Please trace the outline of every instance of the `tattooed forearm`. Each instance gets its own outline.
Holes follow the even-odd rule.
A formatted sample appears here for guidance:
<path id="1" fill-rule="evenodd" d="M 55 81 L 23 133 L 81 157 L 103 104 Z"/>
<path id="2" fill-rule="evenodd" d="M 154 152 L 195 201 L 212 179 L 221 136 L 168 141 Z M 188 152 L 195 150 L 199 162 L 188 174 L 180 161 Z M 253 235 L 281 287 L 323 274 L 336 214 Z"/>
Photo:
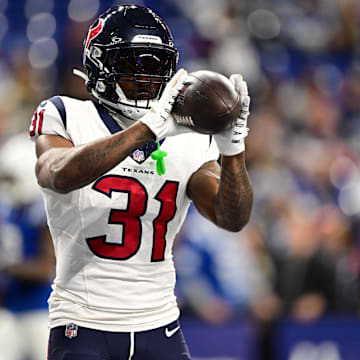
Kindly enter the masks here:
<path id="1" fill-rule="evenodd" d="M 246 169 L 245 164 L 244 154 L 222 158 L 222 167 L 215 161 L 211 161 L 202 165 L 190 178 L 187 189 L 187 193 L 200 213 L 218 226 L 230 231 L 239 231 L 248 222 L 252 207 L 252 189 Z"/>
<path id="2" fill-rule="evenodd" d="M 137 123 L 127 129 L 113 135 L 95 141 L 87 144 L 55 150 L 45 158 L 38 166 L 38 173 L 41 173 L 41 184 L 58 192 L 66 193 L 84 186 L 90 183 L 100 176 L 104 174 L 118 164 L 137 148 L 140 147 L 153 138 L 153 133 L 144 124 Z"/>
<path id="3" fill-rule="evenodd" d="M 149 141 L 154 140 L 154 135 L 150 132 L 146 132 L 144 133 L 140 133 L 136 134 L 135 141 L 137 145 L 140 145 Z"/>
<path id="4" fill-rule="evenodd" d="M 103 161 L 111 152 L 122 146 L 125 142 L 123 138 L 124 137 L 122 137 L 118 139 L 118 140 L 110 142 L 109 140 L 109 144 L 104 148 L 91 148 L 86 151 L 83 155 L 78 164 L 79 168 L 79 170 L 82 170 L 82 166 L 87 166 L 98 167 L 98 163 L 99 161 Z"/>
<path id="5" fill-rule="evenodd" d="M 239 231 L 249 220 L 252 208 L 253 200 L 253 193 L 251 184 L 246 169 L 245 164 L 244 153 L 234 157 L 222 158 L 221 179 L 215 205 L 216 217 L 219 224 L 221 226 L 232 231 Z"/>

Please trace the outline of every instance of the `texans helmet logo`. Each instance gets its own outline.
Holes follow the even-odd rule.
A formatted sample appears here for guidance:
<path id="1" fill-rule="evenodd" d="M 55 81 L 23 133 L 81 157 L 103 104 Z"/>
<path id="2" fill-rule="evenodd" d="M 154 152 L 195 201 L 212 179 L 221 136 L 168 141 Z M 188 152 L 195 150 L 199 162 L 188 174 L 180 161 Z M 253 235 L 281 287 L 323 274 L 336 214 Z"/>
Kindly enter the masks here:
<path id="1" fill-rule="evenodd" d="M 90 28 L 88 33 L 85 46 L 85 50 L 88 48 L 90 41 L 97 37 L 100 34 L 104 27 L 104 19 L 102 19 L 100 18 L 96 26 Z"/>

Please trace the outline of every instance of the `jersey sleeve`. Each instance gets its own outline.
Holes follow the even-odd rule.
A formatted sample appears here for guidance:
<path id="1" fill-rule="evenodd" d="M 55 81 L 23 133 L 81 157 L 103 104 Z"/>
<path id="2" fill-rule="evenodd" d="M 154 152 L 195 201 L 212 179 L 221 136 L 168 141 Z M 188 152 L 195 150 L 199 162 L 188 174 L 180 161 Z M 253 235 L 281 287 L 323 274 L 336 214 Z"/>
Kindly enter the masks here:
<path id="1" fill-rule="evenodd" d="M 64 104 L 60 97 L 59 96 L 43 101 L 37 108 L 34 113 L 31 122 L 29 131 L 30 137 L 34 142 L 37 138 L 37 137 L 43 134 L 54 135 L 58 135 L 63 137 L 71 141 L 72 140 L 66 128 L 66 112 Z"/>

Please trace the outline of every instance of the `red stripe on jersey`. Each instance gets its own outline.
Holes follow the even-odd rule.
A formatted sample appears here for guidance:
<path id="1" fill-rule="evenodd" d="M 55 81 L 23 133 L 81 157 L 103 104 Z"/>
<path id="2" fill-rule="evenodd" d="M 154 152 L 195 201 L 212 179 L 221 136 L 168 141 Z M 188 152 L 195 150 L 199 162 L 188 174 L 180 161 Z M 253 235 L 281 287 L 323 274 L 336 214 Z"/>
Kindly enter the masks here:
<path id="1" fill-rule="evenodd" d="M 40 111 L 39 116 L 38 132 L 38 135 L 41 135 L 42 131 L 42 127 L 43 123 L 44 113 L 45 109 L 44 109 Z"/>
<path id="2" fill-rule="evenodd" d="M 33 117 L 31 127 L 30 133 L 29 133 L 32 138 L 34 136 L 36 132 L 37 116 L 37 111 L 35 111 Z"/>

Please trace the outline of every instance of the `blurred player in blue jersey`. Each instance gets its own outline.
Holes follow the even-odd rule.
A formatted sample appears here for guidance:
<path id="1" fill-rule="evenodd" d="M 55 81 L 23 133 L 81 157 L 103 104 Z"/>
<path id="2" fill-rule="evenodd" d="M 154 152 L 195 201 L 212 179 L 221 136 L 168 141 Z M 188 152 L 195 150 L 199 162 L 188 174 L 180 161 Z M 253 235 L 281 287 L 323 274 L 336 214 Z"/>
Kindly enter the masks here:
<path id="1" fill-rule="evenodd" d="M 40 104 L 33 117 L 29 134 L 36 143 L 37 156 L 36 173 L 45 201 L 49 224 L 57 259 L 56 276 L 49 301 L 50 323 L 49 360 L 155 359 L 173 360 L 190 359 L 190 355 L 180 328 L 179 311 L 174 293 L 175 275 L 172 252 L 174 238 L 185 218 L 191 200 L 201 214 L 220 227 L 234 232 L 240 231 L 248 221 L 252 206 L 252 188 L 246 171 L 244 151 L 250 100 L 245 82 L 240 75 L 232 75 L 231 79 L 242 100 L 242 111 L 233 128 L 212 136 L 192 132 L 189 128 L 178 125 L 170 114 L 175 99 L 186 81 L 187 73 L 182 69 L 176 72 L 178 56 L 171 33 L 162 19 L 148 8 L 134 5 L 115 6 L 103 14 L 92 24 L 85 39 L 83 58 L 86 73 L 76 72 L 83 78 L 94 100 L 83 101 L 63 96 L 56 96 Z M 221 166 L 216 162 L 221 153 Z M 166 155 L 164 168 L 161 157 Z"/>
<path id="2" fill-rule="evenodd" d="M 9 139 L 0 149 L 0 171 L 1 175 L 0 190 L 1 197 L 0 212 L 0 282 L 1 286 L 0 305 L 0 339 L 1 359 L 8 360 L 21 360 L 25 359 L 34 360 L 45 359 L 47 347 L 48 329 L 48 309 L 47 300 L 51 290 L 50 286 L 55 270 L 55 262 L 52 243 L 46 223 L 46 216 L 40 192 L 37 185 L 33 169 L 36 159 L 34 152 L 34 146 L 28 140 L 28 134 L 20 134 Z"/>

